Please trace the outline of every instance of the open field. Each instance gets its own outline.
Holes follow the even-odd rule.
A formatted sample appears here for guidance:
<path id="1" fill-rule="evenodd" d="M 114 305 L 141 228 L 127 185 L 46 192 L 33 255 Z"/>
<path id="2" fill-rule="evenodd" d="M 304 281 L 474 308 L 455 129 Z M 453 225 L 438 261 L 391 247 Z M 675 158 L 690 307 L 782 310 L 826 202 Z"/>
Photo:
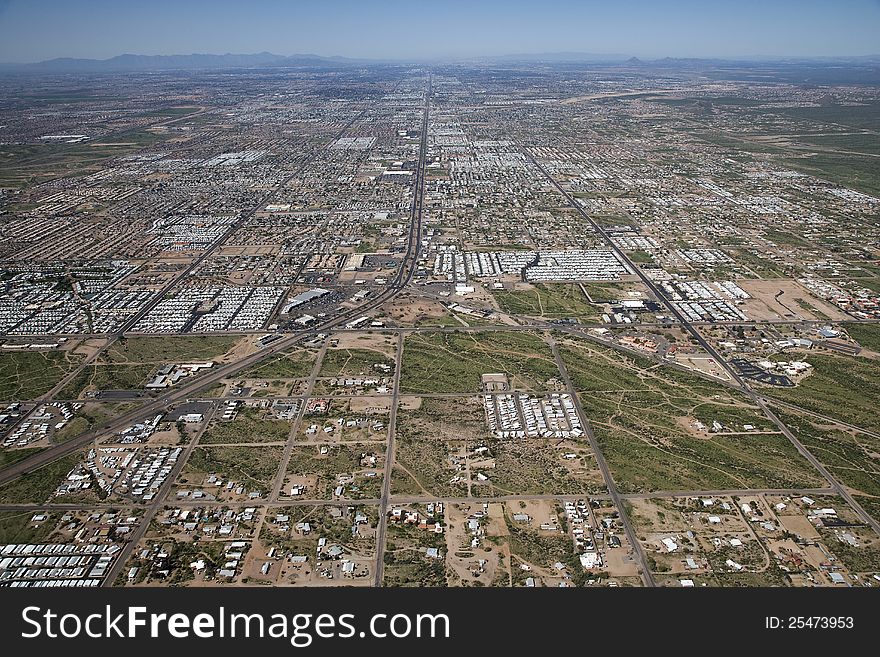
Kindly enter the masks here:
<path id="1" fill-rule="evenodd" d="M 271 419 L 267 418 L 267 412 L 261 409 L 246 407 L 240 407 L 233 421 L 215 421 L 199 438 L 199 444 L 204 445 L 213 444 L 286 442 L 291 429 L 290 423 L 284 420 Z"/>
<path id="2" fill-rule="evenodd" d="M 855 340 L 864 348 L 874 352 L 880 354 L 880 325 L 872 324 L 846 324 L 844 327 L 851 338 Z"/>
<path id="3" fill-rule="evenodd" d="M 530 439 L 524 440 L 488 440 L 482 445 L 488 450 L 479 454 L 471 450 L 468 455 L 466 470 L 472 493 L 478 496 L 543 494 L 554 494 L 567 495 L 604 492 L 605 486 L 592 454 L 585 444 L 572 441 L 555 441 Z M 487 478 L 482 481 L 480 475 Z"/>
<path id="4" fill-rule="evenodd" d="M 874 195 L 880 195 L 880 159 L 874 155 L 859 155 L 851 152 L 841 153 L 820 152 L 807 156 L 783 158 L 784 164 L 793 169 L 846 186 L 864 193 Z"/>
<path id="5" fill-rule="evenodd" d="M 876 502 L 880 502 L 880 441 L 866 433 L 845 428 L 833 423 L 814 419 L 808 416 L 777 408 L 773 410 L 809 451 L 821 461 L 837 479 L 843 483 L 851 492 L 873 498 Z M 879 509 L 874 508 L 875 515 Z"/>
<path id="6" fill-rule="evenodd" d="M 323 359 L 319 373 L 319 377 L 388 376 L 393 373 L 396 350 L 396 340 L 394 336 L 384 333 L 355 332 L 340 334 L 332 339 Z"/>
<path id="7" fill-rule="evenodd" d="M 126 154 L 161 140 L 159 136 L 145 130 L 137 130 L 83 144 L 64 145 L 50 144 L 4 145 L 0 150 L 0 186 L 25 187 L 63 176 L 80 176 L 96 171 L 110 158 Z"/>
<path id="8" fill-rule="evenodd" d="M 114 343 L 102 357 L 102 361 L 110 363 L 181 363 L 217 360 L 230 351 L 242 339 L 234 336 L 203 336 L 181 337 L 139 337 L 123 338 Z"/>
<path id="9" fill-rule="evenodd" d="M 422 437 L 443 440 L 478 440 L 488 436 L 485 419 L 485 411 L 481 399 L 476 396 L 465 396 L 449 398 L 414 397 L 400 396 L 396 425 L 398 439 L 418 441 Z"/>
<path id="10" fill-rule="evenodd" d="M 653 395 L 623 394 L 612 396 L 602 394 L 582 398 L 587 416 L 591 418 L 597 439 L 619 487 L 625 492 L 727 488 L 780 488 L 820 486 L 825 483 L 782 434 L 730 435 L 695 436 L 677 426 L 675 420 L 687 413 L 688 397 L 669 397 L 664 401 Z"/>
<path id="11" fill-rule="evenodd" d="M 468 492 L 467 478 L 461 475 L 461 469 L 475 443 L 486 438 L 485 412 L 479 397 L 464 397 L 448 399 L 401 397 L 396 423 L 397 431 L 395 457 L 391 486 L 392 493 L 427 494 L 437 496 L 458 496 Z"/>
<path id="12" fill-rule="evenodd" d="M 481 375 L 485 373 L 506 373 L 512 388 L 518 390 L 551 390 L 560 377 L 548 345 L 536 335 L 498 331 L 484 335 L 456 333 L 421 333 L 408 336 L 405 342 L 401 378 L 401 391 L 406 393 L 457 392 L 464 393 L 479 392 L 481 388 Z"/>
<path id="13" fill-rule="evenodd" d="M 582 287 L 593 302 L 598 304 L 610 302 L 628 298 L 644 298 L 647 293 L 647 288 L 641 282 L 603 282 L 588 281 L 578 284 L 578 287 Z"/>
<path id="14" fill-rule="evenodd" d="M 39 452 L 43 448 L 37 447 L 34 448 L 4 449 L 0 450 L 0 468 L 4 468 L 17 462 L 35 453 Z"/>
<path id="15" fill-rule="evenodd" d="M 141 390 L 161 365 L 213 361 L 223 362 L 245 354 L 249 349 L 247 339 L 231 336 L 192 336 L 170 338 L 148 337 L 123 338 L 114 343 L 97 361 L 88 365 L 60 391 L 60 398 L 73 399 L 81 398 L 86 393 L 113 390 L 123 390 L 130 391 Z"/>
<path id="16" fill-rule="evenodd" d="M 880 416 L 877 411 L 877 401 L 880 397 L 880 360 L 856 357 L 809 353 L 796 355 L 813 366 L 812 372 L 804 378 L 793 388 L 775 388 L 762 390 L 767 396 L 777 398 L 811 411 L 839 419 L 869 430 L 880 431 Z"/>
<path id="17" fill-rule="evenodd" d="M 282 455 L 282 448 L 275 446 L 248 447 L 242 446 L 201 446 L 195 448 L 189 458 L 178 480 L 178 486 L 197 487 L 210 491 L 210 486 L 217 488 L 217 494 L 226 499 L 232 494 L 257 493 L 263 496 L 269 492 Z M 223 483 L 208 482 L 208 475 L 215 475 Z M 226 491 L 225 485 L 231 481 L 234 485 Z M 239 486 L 243 488 L 242 493 L 233 493 Z"/>
<path id="18" fill-rule="evenodd" d="M 60 391 L 59 396 L 63 399 L 78 399 L 86 392 L 102 392 L 116 390 L 131 391 L 142 390 L 158 367 L 154 364 L 139 364 L 135 365 L 121 364 L 106 364 L 92 363 L 85 367 Z"/>
<path id="19" fill-rule="evenodd" d="M 46 393 L 61 381 L 63 377 L 76 367 L 81 357 L 68 351 L 29 351 L 0 353 L 0 399 L 9 400 L 24 400 L 36 398 Z"/>
<path id="20" fill-rule="evenodd" d="M 431 497 L 458 497 L 468 494 L 468 482 L 462 471 L 469 445 L 463 442 L 441 441 L 434 438 L 424 438 L 418 441 L 402 439 L 395 446 L 395 462 L 392 470 L 390 488 L 392 495 L 407 495 Z"/>
<path id="21" fill-rule="evenodd" d="M 245 379 L 298 379 L 307 377 L 311 372 L 315 359 L 315 352 L 305 349 L 296 349 L 253 366 L 240 373 L 237 377 Z"/>
<path id="22" fill-rule="evenodd" d="M 60 518 L 58 512 L 43 512 L 47 517 L 44 521 L 36 522 L 31 519 L 38 513 L 35 509 L 24 511 L 0 511 L 0 544 L 15 543 L 38 543 L 45 542 L 53 532 Z"/>
<path id="23" fill-rule="evenodd" d="M 141 337 L 122 339 L 113 344 L 97 361 L 84 368 L 60 393 L 61 398 L 75 399 L 90 391 L 97 392 L 111 390 L 141 390 L 160 366 L 167 364 L 177 364 L 215 360 L 227 360 L 235 354 L 242 342 L 241 338 L 229 336 L 194 336 L 173 338 Z"/>
<path id="24" fill-rule="evenodd" d="M 319 376 L 324 377 L 386 375 L 393 372 L 394 361 L 385 354 L 377 350 L 355 348 L 347 349 L 331 349 L 327 351 L 323 360 Z M 382 366 L 389 369 L 381 370 L 376 366 Z"/>
<path id="25" fill-rule="evenodd" d="M 774 432 L 768 420 L 744 398 L 722 386 L 639 358 L 621 354 L 602 347 L 568 341 L 560 349 L 597 439 L 620 489 L 627 492 L 727 488 L 818 486 L 825 483 L 782 434 Z M 713 431 L 716 421 L 722 428 Z"/>
<path id="26" fill-rule="evenodd" d="M 79 453 L 74 453 L 46 465 L 36 470 L 26 473 L 19 478 L 0 487 L 0 503 L 41 503 L 46 502 L 60 482 L 79 461 L 81 456 Z"/>
<path id="27" fill-rule="evenodd" d="M 517 284 L 514 289 L 493 290 L 492 293 L 501 310 L 507 314 L 531 316 L 548 320 L 573 318 L 583 321 L 595 321 L 600 317 L 601 311 L 596 305 L 589 303 L 578 283 L 566 283 L 564 284 Z"/>

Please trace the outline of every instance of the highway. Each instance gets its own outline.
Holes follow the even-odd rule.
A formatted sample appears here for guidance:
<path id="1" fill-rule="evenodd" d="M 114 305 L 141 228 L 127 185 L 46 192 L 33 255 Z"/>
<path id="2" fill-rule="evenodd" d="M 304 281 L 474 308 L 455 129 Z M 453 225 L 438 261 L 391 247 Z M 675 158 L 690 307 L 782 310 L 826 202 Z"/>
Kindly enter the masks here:
<path id="1" fill-rule="evenodd" d="M 407 251 L 404 260 L 390 285 L 382 292 L 368 299 L 362 304 L 341 313 L 316 326 L 286 335 L 263 349 L 238 361 L 217 367 L 188 383 L 181 384 L 165 396 L 149 401 L 109 422 L 66 442 L 51 446 L 0 471 L 0 485 L 7 483 L 26 473 L 59 459 L 91 443 L 100 436 L 119 431 L 148 415 L 167 412 L 173 404 L 187 400 L 193 392 L 211 385 L 231 376 L 291 347 L 301 341 L 324 331 L 342 325 L 380 306 L 396 296 L 412 279 L 417 265 L 419 236 L 421 221 L 421 193 L 416 196 L 418 222 L 412 223 L 409 230 Z M 423 165 L 421 165 L 417 185 L 423 178 Z M 354 119 L 347 126 L 353 125 Z"/>
<path id="2" fill-rule="evenodd" d="M 69 454 L 92 442 L 102 435 L 121 430 L 145 415 L 165 411 L 174 403 L 188 399 L 191 392 L 211 385 L 290 347 L 301 340 L 344 323 L 392 299 L 411 282 L 417 268 L 420 247 L 429 108 L 432 86 L 429 76 L 423 116 L 419 163 L 414 189 L 407 243 L 406 255 L 391 284 L 380 294 L 368 301 L 306 331 L 295 333 L 276 341 L 272 345 L 238 361 L 217 368 L 187 386 L 182 386 L 170 394 L 142 405 L 105 425 L 65 443 L 48 448 L 0 472 L 0 485 Z M 113 586 L 132 552 L 143 538 L 158 510 L 164 505 L 166 494 L 180 473 L 208 422 L 192 437 L 181 457 L 157 494 L 154 502 L 145 509 L 144 516 L 103 580 L 103 586 Z M 393 462 L 393 435 L 394 425 L 393 418 L 389 425 L 389 439 L 386 459 L 383 495 L 379 501 L 380 527 L 377 531 L 377 553 L 376 584 L 381 585 L 383 577 L 385 519 L 390 493 L 390 473 Z M 293 427 L 269 500 L 276 502 L 285 474 L 284 469 L 293 447 Z M 403 334 L 400 333 L 398 343 L 393 410 L 397 406 Z M 319 358 L 310 376 L 310 385 L 314 384 L 321 361 Z M 356 117 L 341 131 L 340 136 L 356 121 Z M 198 259 L 182 276 L 191 271 L 202 259 Z M 126 326 L 132 326 L 139 320 L 136 316 Z M 168 290 L 178 281 L 179 277 L 169 283 Z M 266 203 L 268 196 L 249 216 Z M 291 178 L 287 178 L 276 190 L 280 189 Z M 150 309 L 146 309 L 138 316 L 143 316 Z M 216 403 L 212 408 L 212 415 L 216 408 Z"/>

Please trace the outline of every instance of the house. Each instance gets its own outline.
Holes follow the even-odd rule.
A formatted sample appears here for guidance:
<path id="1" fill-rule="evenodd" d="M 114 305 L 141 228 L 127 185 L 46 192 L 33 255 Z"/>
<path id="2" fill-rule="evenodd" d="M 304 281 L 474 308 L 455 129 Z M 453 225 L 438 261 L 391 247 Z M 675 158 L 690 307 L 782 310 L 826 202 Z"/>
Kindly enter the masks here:
<path id="1" fill-rule="evenodd" d="M 667 537 L 661 541 L 666 548 L 668 552 L 673 552 L 677 550 L 679 546 L 673 539 Z"/>
<path id="2" fill-rule="evenodd" d="M 326 554 L 329 558 L 334 559 L 338 558 L 344 554 L 344 550 L 341 546 L 337 545 L 332 545 L 326 550 Z"/>

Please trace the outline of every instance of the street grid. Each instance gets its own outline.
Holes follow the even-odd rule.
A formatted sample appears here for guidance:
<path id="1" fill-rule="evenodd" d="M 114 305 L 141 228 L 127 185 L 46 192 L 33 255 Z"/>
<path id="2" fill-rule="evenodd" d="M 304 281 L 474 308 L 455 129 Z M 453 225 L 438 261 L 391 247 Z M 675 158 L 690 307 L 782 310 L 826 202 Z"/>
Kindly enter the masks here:
<path id="1" fill-rule="evenodd" d="M 590 499 L 610 501 L 617 510 L 643 585 L 658 585 L 624 504 L 628 500 L 691 497 L 762 495 L 833 495 L 843 500 L 867 526 L 880 536 L 880 524 L 859 504 L 847 487 L 795 436 L 769 405 L 790 409 L 880 438 L 878 433 L 787 402 L 749 384 L 705 336 L 704 330 L 720 323 L 688 320 L 661 286 L 651 279 L 542 163 L 513 135 L 508 135 L 516 149 L 536 169 L 569 209 L 583 218 L 595 234 L 659 301 L 663 301 L 674 317 L 669 321 L 641 322 L 640 327 L 671 326 L 683 329 L 727 375 L 725 381 L 600 339 L 588 331 L 603 324 L 560 325 L 525 317 L 520 325 L 493 324 L 453 327 L 384 327 L 365 329 L 345 329 L 344 324 L 392 301 L 412 286 L 423 256 L 426 173 L 433 94 L 432 76 L 425 76 L 418 160 L 412 186 L 412 196 L 404 255 L 393 279 L 380 294 L 301 331 L 279 331 L 280 339 L 232 363 L 223 364 L 154 398 L 120 396 L 116 400 L 137 402 L 138 406 L 64 443 L 53 445 L 0 471 L 0 486 L 80 450 L 144 417 L 166 411 L 181 403 L 198 402 L 210 405 L 204 423 L 187 440 L 183 454 L 153 500 L 143 507 L 142 518 L 102 583 L 107 587 L 115 584 L 159 511 L 167 506 L 240 508 L 251 505 L 265 509 L 300 506 L 368 505 L 378 508 L 373 586 L 383 586 L 389 512 L 396 506 L 434 502 L 479 504 L 509 501 L 571 501 Z M 438 497 L 391 494 L 391 482 L 395 459 L 395 440 L 407 338 L 422 333 L 490 334 L 496 332 L 536 332 L 549 346 L 562 383 L 562 389 L 531 392 L 537 395 L 558 391 L 570 394 L 586 428 L 586 439 L 600 472 L 605 489 L 603 493 Z M 656 360 L 661 366 L 685 371 L 743 393 L 796 449 L 829 485 L 809 488 L 652 491 L 645 493 L 621 493 L 606 461 L 556 342 L 559 336 L 574 337 Z M 332 399 L 391 398 L 386 436 L 381 496 L 359 500 L 280 499 L 292 452 L 300 444 L 296 439 L 304 420 L 306 401 L 316 396 L 315 389 L 330 340 L 337 336 L 366 331 L 393 336 L 395 343 L 394 370 L 391 395 L 333 393 Z M 325 336 L 301 392 L 282 399 L 299 401 L 267 499 L 249 501 L 175 500 L 170 496 L 176 480 L 225 398 L 199 396 L 201 392 L 320 334 Z M 304 171 L 318 151 L 304 154 L 302 163 L 226 230 L 222 237 L 164 285 L 154 299 L 111 335 L 99 335 L 107 342 L 35 401 L 57 400 L 56 395 L 121 338 L 137 336 L 131 330 L 163 297 L 226 244 L 245 222 L 272 200 L 285 185 Z M 120 503 L 35 504 L 0 503 L 0 511 L 60 510 L 66 511 L 120 508 Z M 794 325 L 813 328 L 827 322 L 796 320 L 769 320 L 765 322 L 732 322 L 737 326 Z M 451 399 L 495 392 L 418 393 L 423 398 Z M 333 141 L 344 137 L 367 110 L 362 110 L 344 125 Z M 258 399 L 244 395 L 236 398 L 242 401 Z M 228 332 L 232 335 L 246 335 L 250 332 Z M 868 325 L 880 320 L 862 320 Z M 272 402 L 272 396 L 258 398 Z"/>

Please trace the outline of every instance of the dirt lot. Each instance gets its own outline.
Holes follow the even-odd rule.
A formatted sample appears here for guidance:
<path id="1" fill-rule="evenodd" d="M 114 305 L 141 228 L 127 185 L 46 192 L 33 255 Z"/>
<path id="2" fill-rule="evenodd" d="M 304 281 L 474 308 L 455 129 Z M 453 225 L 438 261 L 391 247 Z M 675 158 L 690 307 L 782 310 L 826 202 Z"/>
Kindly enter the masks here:
<path id="1" fill-rule="evenodd" d="M 87 339 L 77 344 L 72 348 L 72 352 L 82 356 L 87 359 L 91 357 L 106 344 L 107 341 L 103 339 Z"/>
<path id="2" fill-rule="evenodd" d="M 610 577 L 639 577 L 639 572 L 638 565 L 630 555 L 627 549 L 618 548 L 606 551 L 605 558 L 605 568 Z"/>
<path id="3" fill-rule="evenodd" d="M 392 324 L 403 326 L 415 326 L 423 324 L 430 324 L 435 325 L 448 323 L 452 321 L 449 313 L 439 301 L 430 299 L 418 298 L 410 294 L 404 293 L 391 302 L 384 305 L 380 309 Z"/>
<path id="4" fill-rule="evenodd" d="M 388 334 L 378 333 L 343 333 L 334 334 L 337 344 L 332 349 L 368 349 L 378 351 L 392 358 L 394 357 L 396 341 L 394 337 Z"/>
<path id="5" fill-rule="evenodd" d="M 799 535 L 806 540 L 818 540 L 820 535 L 813 524 L 802 514 L 794 515 L 780 515 L 778 517 L 785 530 L 793 534 Z"/>
<path id="6" fill-rule="evenodd" d="M 731 378 L 712 357 L 696 355 L 690 356 L 676 357 L 676 362 L 686 367 L 719 379 L 728 380 Z"/>
<path id="7" fill-rule="evenodd" d="M 844 320 L 848 317 L 836 308 L 812 295 L 795 281 L 788 279 L 767 279 L 763 280 L 741 280 L 736 283 L 754 298 L 745 301 L 741 308 L 748 317 L 753 320 L 801 319 L 808 320 Z M 775 297 L 781 291 L 782 295 Z"/>
<path id="8" fill-rule="evenodd" d="M 249 336 L 236 343 L 232 349 L 220 358 L 220 362 L 224 363 L 237 361 L 259 350 L 256 343 L 260 336 Z"/>

